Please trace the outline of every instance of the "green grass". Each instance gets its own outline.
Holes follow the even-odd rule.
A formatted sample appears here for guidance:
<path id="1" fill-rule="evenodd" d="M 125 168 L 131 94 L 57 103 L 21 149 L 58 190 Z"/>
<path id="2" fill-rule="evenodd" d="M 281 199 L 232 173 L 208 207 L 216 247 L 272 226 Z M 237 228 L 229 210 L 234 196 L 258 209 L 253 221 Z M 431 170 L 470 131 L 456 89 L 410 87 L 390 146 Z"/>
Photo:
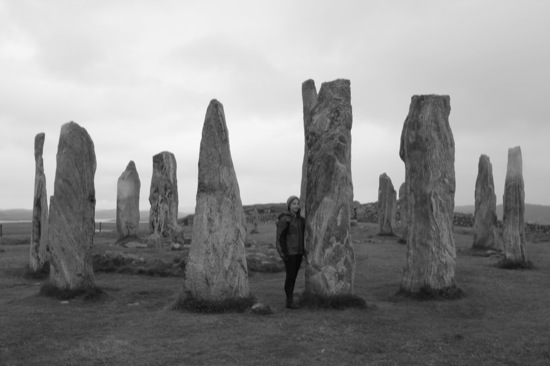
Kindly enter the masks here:
<path id="1" fill-rule="evenodd" d="M 243 298 L 226 299 L 217 301 L 211 301 L 192 298 L 194 297 L 188 291 L 182 293 L 170 308 L 173 310 L 182 311 L 186 311 L 196 313 L 221 313 L 236 312 L 241 313 L 249 310 L 256 301 L 254 297 L 250 296 Z"/>
<path id="2" fill-rule="evenodd" d="M 400 287 L 402 271 L 405 264 L 406 246 L 397 243 L 398 238 L 377 236 L 378 225 L 359 223 L 352 230 L 356 259 L 355 294 L 367 302 L 367 309 L 352 308 L 320 311 L 306 307 L 296 310 L 285 309 L 284 273 L 250 273 L 249 286 L 256 299 L 274 310 L 270 316 L 258 316 L 250 312 L 200 313 L 169 310 L 185 290 L 183 278 L 100 272 L 95 274 L 95 283 L 105 294 L 101 301 L 84 301 L 81 297 L 62 301 L 53 297 L 39 296 L 40 288 L 47 281 L 26 278 L 25 273 L 29 252 L 28 245 L 8 245 L 0 256 L 0 361 L 4 365 L 344 365 L 550 365 L 550 290 L 550 242 L 527 243 L 527 255 L 536 260 L 536 268 L 528 271 L 507 271 L 494 267 L 500 258 L 473 256 L 458 251 L 455 281 L 468 296 L 452 301 L 422 301 L 394 296 Z M 142 256 L 147 260 L 160 260 L 173 263 L 183 253 L 160 249 L 125 249 L 125 252 Z M 274 223 L 258 226 L 259 233 L 250 236 L 258 242 L 273 243 Z M 116 237 L 103 233 L 95 238 L 97 252 L 113 250 Z M 466 250 L 472 246 L 471 232 L 455 232 L 457 249 Z M 304 292 L 304 266 L 300 271 L 295 294 Z"/>

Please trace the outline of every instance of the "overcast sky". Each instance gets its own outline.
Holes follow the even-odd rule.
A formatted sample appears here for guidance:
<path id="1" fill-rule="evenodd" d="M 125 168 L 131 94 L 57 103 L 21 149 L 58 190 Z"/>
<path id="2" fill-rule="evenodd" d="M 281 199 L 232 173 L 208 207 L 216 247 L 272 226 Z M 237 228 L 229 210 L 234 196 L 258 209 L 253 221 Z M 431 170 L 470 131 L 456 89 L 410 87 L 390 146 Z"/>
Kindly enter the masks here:
<path id="1" fill-rule="evenodd" d="M 165 150 L 173 152 L 177 160 L 180 211 L 193 212 L 195 203 L 198 159 L 202 127 L 209 100 L 216 98 L 224 105 L 232 155 L 243 204 L 284 202 L 290 194 L 299 194 L 304 140 L 301 91 L 302 81 L 312 78 L 319 90 L 322 82 L 343 78 L 350 79 L 353 111 L 352 146 L 352 173 L 355 199 L 363 203 L 377 201 L 379 174 L 388 173 L 397 191 L 404 179 L 404 165 L 399 156 L 399 139 L 413 94 L 448 94 L 451 101 L 450 123 L 456 144 L 456 205 L 473 204 L 479 156 L 486 153 L 492 161 L 497 203 L 502 203 L 508 148 L 520 145 L 522 149 L 526 203 L 550 205 L 550 128 L 548 107 L 550 95 L 550 0 L 409 1 L 320 1 L 195 1 L 77 0 L 55 1 L 0 0 L 0 209 L 32 208 L 35 167 L 33 152 L 35 134 L 45 132 L 44 160 L 48 195 L 53 195 L 57 146 L 61 125 L 73 120 L 86 129 L 94 141 L 97 164 L 95 180 L 97 209 L 115 208 L 117 181 L 131 159 L 135 162 L 141 181 L 141 210 L 148 210 L 153 155 Z"/>

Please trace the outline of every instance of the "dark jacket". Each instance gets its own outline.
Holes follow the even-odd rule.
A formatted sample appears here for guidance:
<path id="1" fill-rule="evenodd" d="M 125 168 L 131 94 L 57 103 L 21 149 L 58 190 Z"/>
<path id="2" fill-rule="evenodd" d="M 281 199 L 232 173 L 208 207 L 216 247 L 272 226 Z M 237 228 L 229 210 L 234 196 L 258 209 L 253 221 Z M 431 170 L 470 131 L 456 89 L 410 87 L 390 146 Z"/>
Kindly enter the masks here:
<path id="1" fill-rule="evenodd" d="M 289 255 L 304 254 L 304 243 L 305 221 L 298 211 L 297 216 L 293 216 L 288 210 L 278 215 L 276 241 L 276 246 L 280 256 L 284 258 Z"/>

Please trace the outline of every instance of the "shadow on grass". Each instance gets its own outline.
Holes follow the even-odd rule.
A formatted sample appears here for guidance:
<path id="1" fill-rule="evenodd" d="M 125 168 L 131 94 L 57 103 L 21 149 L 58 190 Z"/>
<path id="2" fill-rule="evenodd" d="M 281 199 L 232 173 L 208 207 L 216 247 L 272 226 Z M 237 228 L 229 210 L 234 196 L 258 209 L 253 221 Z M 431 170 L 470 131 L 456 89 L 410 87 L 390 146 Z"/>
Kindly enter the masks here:
<path id="1" fill-rule="evenodd" d="M 104 300 L 108 295 L 101 289 L 97 287 L 88 288 L 66 289 L 61 289 L 57 287 L 50 283 L 46 283 L 41 286 L 39 293 L 39 296 L 52 297 L 61 300 L 68 300 L 78 298 L 87 301 L 92 302 L 96 302 Z"/>
<path id="2" fill-rule="evenodd" d="M 49 262 L 46 262 L 42 268 L 36 271 L 31 270 L 31 268 L 27 266 L 24 274 L 23 277 L 27 279 L 34 280 L 43 280 L 49 278 L 50 268 Z"/>
<path id="3" fill-rule="evenodd" d="M 327 309 L 342 310 L 350 308 L 367 309 L 367 304 L 365 300 L 359 296 L 350 294 L 346 295 L 330 295 L 326 296 L 304 292 L 300 297 L 298 304 L 302 307 L 315 310 L 320 309 Z"/>
<path id="4" fill-rule="evenodd" d="M 241 313 L 247 311 L 256 303 L 256 299 L 251 295 L 244 298 L 236 298 L 217 301 L 202 300 L 194 298 L 189 291 L 187 291 L 179 296 L 170 307 L 171 310 L 186 312 L 203 313 L 223 313 L 236 312 Z"/>
<path id="5" fill-rule="evenodd" d="M 465 297 L 464 291 L 459 288 L 455 285 L 441 289 L 434 289 L 428 286 L 424 286 L 420 288 L 417 292 L 413 292 L 402 289 L 397 292 L 395 296 L 420 301 L 457 300 Z"/>
<path id="6" fill-rule="evenodd" d="M 502 269 L 515 270 L 527 270 L 534 269 L 536 268 L 533 262 L 529 261 L 531 260 L 525 261 L 511 261 L 504 258 L 495 264 L 495 267 Z"/>

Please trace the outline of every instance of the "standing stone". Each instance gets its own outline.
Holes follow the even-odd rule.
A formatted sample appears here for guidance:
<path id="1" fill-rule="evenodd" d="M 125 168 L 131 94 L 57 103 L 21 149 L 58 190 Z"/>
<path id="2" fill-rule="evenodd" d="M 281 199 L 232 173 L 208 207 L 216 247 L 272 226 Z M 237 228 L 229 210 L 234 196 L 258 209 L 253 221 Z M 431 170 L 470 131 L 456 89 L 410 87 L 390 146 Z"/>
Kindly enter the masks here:
<path id="1" fill-rule="evenodd" d="M 407 259 L 401 287 L 405 293 L 414 293 L 424 290 L 439 293 L 449 293 L 445 290 L 455 287 L 455 245 L 453 233 L 453 220 L 455 185 L 455 145 L 448 119 L 450 112 L 450 96 L 422 95 L 412 97 L 409 113 L 404 123 L 400 146 L 400 157 L 405 162 L 406 175 L 405 184 L 406 190 L 408 227 L 407 240 Z"/>
<path id="2" fill-rule="evenodd" d="M 119 240 L 125 237 L 137 235 L 139 227 L 140 216 L 139 207 L 140 189 L 141 185 L 139 176 L 134 161 L 130 161 L 125 170 L 118 179 L 117 186 L 117 199 L 116 222 L 118 236 Z"/>
<path id="3" fill-rule="evenodd" d="M 245 216 L 241 201 L 238 183 L 232 161 L 223 105 L 216 100 L 212 100 L 208 107 L 203 128 L 199 159 L 197 200 L 193 222 L 192 239 L 186 273 L 186 285 L 194 298 L 210 301 L 249 297 L 248 274 L 244 243 L 246 235 L 246 225 Z"/>
<path id="4" fill-rule="evenodd" d="M 165 151 L 153 156 L 153 171 L 149 198 L 150 206 L 149 229 L 152 234 L 151 236 L 157 238 L 157 244 L 161 244 L 165 240 L 171 241 L 173 237 L 180 231 L 177 221 L 178 209 L 177 166 L 174 154 L 170 152 Z"/>
<path id="5" fill-rule="evenodd" d="M 397 204 L 399 215 L 399 229 L 403 242 L 406 241 L 407 233 L 407 208 L 406 191 L 406 187 L 405 183 L 402 183 L 399 189 L 399 199 Z"/>
<path id="6" fill-rule="evenodd" d="M 48 198 L 46 188 L 46 179 L 44 171 L 43 156 L 43 149 L 45 138 L 45 133 L 40 133 L 36 135 L 34 145 L 35 169 L 34 202 L 33 200 L 33 216 L 30 248 L 29 267 L 32 272 L 37 272 L 42 270 L 47 262 L 48 204 Z"/>
<path id="7" fill-rule="evenodd" d="M 496 206 L 496 196 L 494 190 L 494 185 L 492 169 L 492 165 L 487 155 L 481 155 L 479 159 L 478 168 L 478 172 L 475 189 L 475 205 L 473 235 L 473 248 L 478 249 L 498 249 L 497 221 Z"/>
<path id="8" fill-rule="evenodd" d="M 259 217 L 259 213 L 257 209 L 253 209 L 251 213 L 252 219 L 253 228 L 250 232 L 256 234 L 259 233 L 258 229 L 258 225 L 260 220 Z"/>
<path id="9" fill-rule="evenodd" d="M 317 102 L 318 97 L 314 81 L 310 79 L 302 83 L 303 118 L 304 130 L 304 135 L 307 135 L 308 127 L 311 121 L 311 112 Z M 304 145 L 304 153 L 302 169 L 302 174 L 300 196 L 301 215 L 305 215 L 306 190 L 307 186 L 307 170 L 308 150 L 307 139 Z"/>
<path id="10" fill-rule="evenodd" d="M 50 279 L 55 287 L 62 289 L 85 289 L 94 287 L 94 276 L 92 264 L 93 238 L 95 227 L 95 194 L 94 179 L 96 168 L 96 160 L 93 142 L 86 130 L 72 121 L 62 126 L 58 147 L 56 172 L 54 186 L 54 193 L 50 201 L 50 207 L 48 235 L 49 241 Z"/>
<path id="11" fill-rule="evenodd" d="M 525 232 L 524 231 L 524 212 L 525 208 L 524 199 L 524 183 L 522 169 L 522 157 L 521 148 L 519 146 L 508 149 L 508 160 L 503 203 L 503 238 L 505 261 L 513 263 L 527 263 Z"/>
<path id="12" fill-rule="evenodd" d="M 394 231 L 396 226 L 395 222 L 396 210 L 396 193 L 391 180 L 391 179 L 384 173 L 379 176 L 378 207 L 378 213 L 379 235 L 395 235 Z"/>
<path id="13" fill-rule="evenodd" d="M 351 207 L 353 200 L 353 189 L 351 173 L 351 140 L 352 114 L 350 81 L 341 79 L 322 84 L 317 101 L 309 116 L 306 134 L 308 153 L 307 172 L 305 248 L 307 253 L 307 260 L 305 288 L 307 293 L 323 296 L 353 294 L 355 268 L 355 258 L 351 239 L 350 226 Z"/>

